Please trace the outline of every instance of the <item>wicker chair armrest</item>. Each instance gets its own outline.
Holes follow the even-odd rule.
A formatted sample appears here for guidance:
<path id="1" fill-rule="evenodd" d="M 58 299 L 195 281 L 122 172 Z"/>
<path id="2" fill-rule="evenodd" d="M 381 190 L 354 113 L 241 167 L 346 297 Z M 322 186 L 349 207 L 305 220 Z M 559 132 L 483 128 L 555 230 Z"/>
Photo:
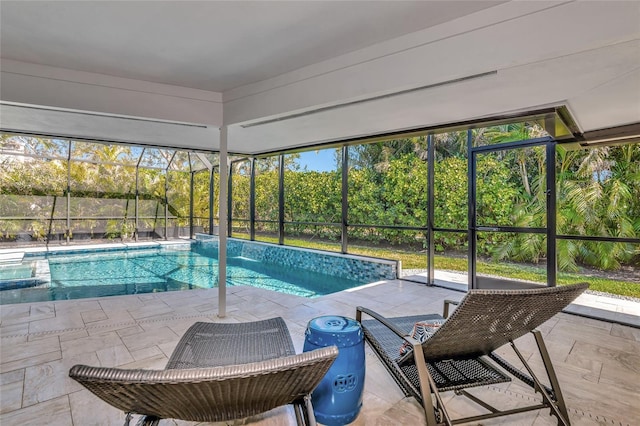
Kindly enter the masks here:
<path id="1" fill-rule="evenodd" d="M 460 301 L 450 300 L 452 299 L 447 299 L 445 300 L 444 301 L 443 314 L 443 318 L 448 318 L 449 314 L 449 309 L 450 305 L 459 305 L 460 303 Z"/>
<path id="2" fill-rule="evenodd" d="M 357 308 L 356 317 L 357 321 L 361 323 L 361 318 L 362 312 L 373 318 L 382 324 L 391 331 L 406 341 L 413 345 L 416 340 L 411 338 L 409 334 L 399 329 L 393 324 L 384 317 L 378 313 L 367 308 L 359 306 Z"/>
<path id="3" fill-rule="evenodd" d="M 324 358 L 335 359 L 339 353 L 336 345 L 290 356 L 245 364 L 202 368 L 153 370 L 149 369 L 123 369 L 107 367 L 97 367 L 82 365 L 74 365 L 69 372 L 69 376 L 79 381 L 107 382 L 152 383 L 188 383 L 210 381 L 221 381 L 236 378 L 244 378 L 253 376 L 269 374 L 275 372 L 313 364 Z"/>
<path id="4" fill-rule="evenodd" d="M 151 370 L 131 370 L 77 365 L 71 368 L 69 375 L 98 397 L 114 407 L 127 413 L 141 414 L 157 420 L 166 418 L 202 422 L 221 422 L 253 416 L 283 405 L 299 403 L 309 396 L 327 372 L 338 355 L 338 347 L 331 346 L 300 354 L 243 364 L 198 368 Z"/>
<path id="5" fill-rule="evenodd" d="M 338 347 L 332 346 L 300 354 L 243 364 L 200 368 L 153 370 L 133 370 L 77 365 L 71 368 L 69 375 L 105 402 L 127 413 L 141 414 L 156 419 L 169 418 L 201 422 L 220 422 L 253 416 L 283 405 L 300 402 L 309 395 L 322 379 L 338 355 Z"/>

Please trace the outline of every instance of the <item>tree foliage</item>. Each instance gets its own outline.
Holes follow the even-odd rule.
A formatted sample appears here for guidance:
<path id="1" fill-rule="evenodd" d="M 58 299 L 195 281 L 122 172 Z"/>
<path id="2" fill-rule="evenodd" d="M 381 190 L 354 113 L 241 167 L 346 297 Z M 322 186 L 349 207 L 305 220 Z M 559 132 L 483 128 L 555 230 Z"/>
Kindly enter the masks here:
<path id="1" fill-rule="evenodd" d="M 68 162 L 51 154 L 57 149 L 65 149 L 59 142 L 43 139 L 29 142 L 33 150 L 48 158 L 36 161 L 17 161 L 6 155 L 0 155 L 0 232 L 7 236 L 26 230 L 39 239 L 50 231 L 65 229 L 67 181 L 69 175 L 72 201 L 70 215 L 84 219 L 73 222 L 72 230 L 95 229 L 101 217 L 119 216 L 107 224 L 107 232 L 113 235 L 130 234 L 136 186 L 135 154 L 130 147 L 93 144 L 80 145 L 74 153 L 76 161 Z M 388 245 L 403 245 L 422 251 L 427 220 L 427 137 L 416 137 L 349 147 L 348 210 L 349 240 Z M 557 149 L 556 177 L 557 195 L 557 231 L 558 235 L 638 238 L 640 234 L 640 143 L 591 149 L 567 150 L 560 144 Z M 531 147 L 515 150 L 493 151 L 489 154 L 477 154 L 477 224 L 483 226 L 546 227 L 546 161 L 544 147 Z M 301 235 L 335 241 L 339 241 L 342 216 L 341 171 L 317 171 L 301 166 L 299 153 L 284 155 L 284 217 L 287 235 Z M 435 151 L 434 209 L 435 227 L 453 232 L 436 232 L 437 251 L 462 251 L 466 243 L 468 186 L 467 177 L 467 132 L 451 132 L 433 135 Z M 137 179 L 143 227 L 154 229 L 163 226 L 165 203 L 176 226 L 188 224 L 191 176 L 189 172 L 139 167 Z M 629 264 L 637 265 L 640 255 L 639 245 L 628 243 L 606 243 L 575 239 L 559 239 L 557 247 L 560 270 L 577 270 L 581 264 L 613 270 Z M 514 234 L 481 232 L 478 241 L 478 254 L 511 261 L 538 262 L 546 259 L 546 236 L 537 233 Z M 274 233 L 279 216 L 279 195 L 278 156 L 257 159 L 255 173 L 255 216 L 258 233 Z M 238 161 L 232 169 L 231 208 L 234 229 L 248 231 L 250 179 L 249 161 Z M 540 130 L 534 125 L 522 123 L 474 130 L 473 144 L 482 145 L 538 137 Z M 209 172 L 194 174 L 194 215 L 198 224 L 205 224 L 209 215 Z M 32 217 L 26 228 L 16 225 L 15 217 Z M 167 161 L 158 149 L 155 162 Z M 15 141 L 2 134 L 3 146 Z M 215 173 L 213 187 L 217 187 L 218 177 Z M 214 206 L 219 205 L 214 191 Z M 418 229 L 393 229 L 394 226 Z"/>
<path id="2" fill-rule="evenodd" d="M 70 219 L 69 238 L 83 234 L 123 238 L 132 238 L 135 226 L 136 166 L 142 151 L 129 146 L 81 142 L 70 142 L 53 139 L 2 135 L 0 141 L 0 236 L 9 239 L 16 238 L 18 234 L 28 234 L 37 240 L 67 232 L 67 214 Z M 166 170 L 168 162 L 160 150 L 148 149 L 148 163 L 157 165 L 157 169 L 141 167 L 137 170 L 139 207 L 139 229 L 163 233 L 166 208 L 170 227 L 187 225 L 189 216 L 190 172 Z M 194 210 L 208 217 L 209 174 L 200 172 L 195 174 Z M 69 200 L 67 213 L 67 195 Z"/>

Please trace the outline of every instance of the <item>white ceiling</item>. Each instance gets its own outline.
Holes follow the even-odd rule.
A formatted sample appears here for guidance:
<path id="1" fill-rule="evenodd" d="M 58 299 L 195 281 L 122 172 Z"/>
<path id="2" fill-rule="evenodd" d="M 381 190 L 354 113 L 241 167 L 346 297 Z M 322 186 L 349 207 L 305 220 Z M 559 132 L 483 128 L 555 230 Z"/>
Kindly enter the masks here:
<path id="1" fill-rule="evenodd" d="M 409 33 L 433 26 L 502 3 L 498 1 L 167 1 L 2 1 L 0 23 L 2 34 L 0 49 L 3 58 L 83 71 L 219 92 L 262 80 Z"/>
<path id="2" fill-rule="evenodd" d="M 0 0 L 0 59 L 5 83 L 0 82 L 1 101 L 203 124 L 209 127 L 229 126 L 229 151 L 241 153 L 260 153 L 388 132 L 440 125 L 555 106 L 566 105 L 582 132 L 640 122 L 640 1 L 317 1 L 253 2 L 129 1 L 89 2 Z M 4 122 L 18 123 L 10 129 L 53 129 L 62 135 L 108 138 L 111 128 L 116 140 L 150 143 L 151 137 L 181 147 L 219 149 L 210 132 L 193 128 L 193 138 L 175 139 L 180 129 L 171 132 L 147 122 L 137 138 L 134 121 L 123 125 L 85 113 L 66 120 L 64 114 L 30 108 L 22 110 L 3 106 Z M 446 85 L 440 83 L 485 73 L 484 77 Z"/>

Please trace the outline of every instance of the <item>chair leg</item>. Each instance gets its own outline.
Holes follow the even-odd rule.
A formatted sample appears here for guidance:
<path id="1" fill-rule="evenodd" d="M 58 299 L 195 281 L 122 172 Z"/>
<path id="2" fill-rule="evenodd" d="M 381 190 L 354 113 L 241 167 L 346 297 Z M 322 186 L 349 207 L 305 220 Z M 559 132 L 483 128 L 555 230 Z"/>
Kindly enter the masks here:
<path id="1" fill-rule="evenodd" d="M 414 359 L 418 373 L 420 384 L 420 390 L 422 397 L 425 414 L 426 424 L 428 426 L 434 426 L 438 425 L 436 418 L 432 395 L 434 395 L 436 399 L 436 403 L 446 420 L 448 424 L 451 424 L 445 410 L 436 386 L 428 370 L 421 345 L 417 343 L 413 345 Z"/>
<path id="2" fill-rule="evenodd" d="M 143 415 L 144 416 L 141 416 L 136 424 L 136 426 L 158 426 L 159 424 L 160 419 L 156 417 Z"/>
<path id="3" fill-rule="evenodd" d="M 296 417 L 297 424 L 300 426 L 306 425 L 313 426 L 317 426 L 310 395 L 306 395 L 303 397 L 303 401 L 294 403 L 294 409 Z"/>
<path id="4" fill-rule="evenodd" d="M 557 405 L 559 410 L 566 420 L 567 424 L 569 424 L 569 417 L 567 408 L 560 387 L 556 374 L 549 355 L 541 333 L 537 330 L 532 331 L 534 336 L 540 353 L 552 388 L 554 392 Z"/>
<path id="5" fill-rule="evenodd" d="M 514 351 L 535 383 L 535 390 L 540 392 L 544 401 L 548 404 L 551 410 L 552 414 L 558 418 L 558 424 L 560 425 L 571 426 L 567 415 L 561 412 L 559 406 L 552 399 L 525 359 L 520 352 L 512 340 L 510 343 Z M 543 344 L 544 350 L 549 361 L 548 354 Z M 557 379 L 555 377 L 556 385 L 558 384 Z M 549 370 L 547 370 L 547 374 L 550 375 Z M 552 369 L 554 378 L 555 374 Z M 545 364 L 545 368 L 549 367 Z M 564 409 L 566 412 L 566 407 Z"/>
<path id="6" fill-rule="evenodd" d="M 302 426 L 306 424 L 304 415 L 303 410 L 303 409 L 299 403 L 294 403 L 293 406 L 294 411 L 296 418 L 296 423 L 298 426 Z"/>

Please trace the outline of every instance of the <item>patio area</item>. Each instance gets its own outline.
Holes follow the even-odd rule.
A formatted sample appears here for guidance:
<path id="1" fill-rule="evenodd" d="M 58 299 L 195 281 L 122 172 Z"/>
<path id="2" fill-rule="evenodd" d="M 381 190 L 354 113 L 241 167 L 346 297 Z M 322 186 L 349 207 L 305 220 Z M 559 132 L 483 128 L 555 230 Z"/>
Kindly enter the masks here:
<path id="1" fill-rule="evenodd" d="M 227 318 L 217 318 L 218 289 L 161 293 L 1 306 L 1 341 L 1 409 L 0 422 L 4 425 L 30 424 L 41 419 L 52 425 L 122 425 L 124 414 L 102 402 L 68 377 L 69 368 L 76 364 L 162 369 L 183 332 L 196 321 L 242 322 L 281 316 L 286 320 L 298 353 L 302 351 L 306 323 L 316 316 L 332 314 L 354 317 L 356 306 L 363 305 L 388 316 L 441 312 L 443 299 L 461 299 L 464 293 L 443 287 L 431 287 L 403 280 L 381 282 L 313 299 L 309 299 L 243 286 L 229 287 L 227 293 Z M 640 386 L 640 329 L 560 312 L 541 328 L 558 374 L 573 425 L 634 425 L 640 418 L 640 409 L 637 403 Z M 405 398 L 371 350 L 365 346 L 367 367 L 363 409 L 353 425 L 420 424 L 424 422 L 423 409 L 411 398 Z M 515 383 L 476 389 L 477 393 L 514 407 L 537 396 Z M 539 425 L 555 424 L 547 410 L 486 421 L 481 424 Z M 240 424 L 279 425 L 296 424 L 292 410 L 283 408 L 245 420 Z M 472 414 L 478 409 L 460 397 L 446 393 L 453 414 Z M 520 346 L 536 368 L 541 365 L 527 348 L 534 348 L 533 339 L 527 336 Z M 501 354 L 512 361 L 515 357 L 506 346 Z M 160 424 L 194 424 L 186 422 L 164 420 Z M 622 301 L 619 310 L 629 312 L 629 307 Z"/>
<path id="2" fill-rule="evenodd" d="M 67 376 L 75 364 L 162 370 L 183 333 L 196 321 L 243 322 L 282 316 L 300 353 L 309 320 L 322 315 L 356 316 L 356 306 L 365 306 L 389 317 L 442 312 L 444 299 L 462 299 L 467 288 L 486 288 L 487 277 L 558 285 L 588 280 L 592 290 L 541 326 L 574 425 L 640 425 L 640 304 L 637 274 L 640 269 L 640 165 L 640 1 L 488 1 L 229 2 L 203 1 L 93 2 L 1 0 L 0 5 L 0 244 L 7 247 L 91 244 L 99 239 L 124 244 L 193 237 L 200 232 L 218 236 L 218 267 L 202 280 L 227 279 L 227 238 L 400 260 L 410 275 L 310 299 L 247 286 L 230 286 L 219 300 L 218 289 L 166 292 L 0 306 L 0 425 L 122 425 L 126 415 L 106 404 Z M 412 425 L 425 423 L 423 410 L 414 399 L 406 397 L 367 345 L 363 409 L 353 425 Z M 507 410 L 540 397 L 514 382 L 471 390 Z M 555 419 L 546 410 L 486 421 L 480 425 L 552 425 Z M 231 424 L 294 425 L 293 409 L 282 408 Z M 482 414 L 481 409 L 449 391 L 446 398 L 452 416 Z M 525 336 L 519 346 L 534 368 L 542 369 L 533 336 Z M 24 283 L 50 267 L 35 266 L 16 279 Z M 510 348 L 500 348 L 500 355 L 520 366 Z M 582 267 L 612 271 L 590 276 Z M 193 424 L 165 419 L 160 425 Z M 81 268 L 81 284 L 90 273 Z M 468 274 L 441 273 L 444 269 Z"/>

